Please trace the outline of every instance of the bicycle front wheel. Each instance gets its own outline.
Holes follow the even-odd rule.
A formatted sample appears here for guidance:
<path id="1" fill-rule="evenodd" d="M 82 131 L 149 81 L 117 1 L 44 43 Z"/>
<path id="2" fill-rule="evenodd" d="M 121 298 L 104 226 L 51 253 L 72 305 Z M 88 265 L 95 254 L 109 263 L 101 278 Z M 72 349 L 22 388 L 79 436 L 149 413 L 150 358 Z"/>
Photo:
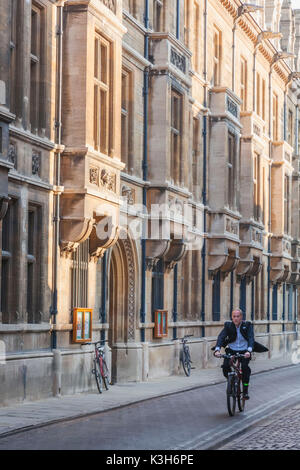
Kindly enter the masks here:
<path id="1" fill-rule="evenodd" d="M 235 415 L 236 403 L 236 389 L 234 377 L 230 376 L 228 377 L 227 388 L 227 404 L 228 412 L 230 416 L 234 416 Z"/>
<path id="2" fill-rule="evenodd" d="M 109 373 L 107 365 L 104 359 L 102 362 L 102 377 L 104 385 L 106 390 L 109 390 Z"/>
<path id="3" fill-rule="evenodd" d="M 191 362 L 189 352 L 188 350 L 184 350 L 183 352 L 182 350 L 182 357 L 181 357 L 183 369 L 186 375 L 186 376 L 190 376 L 191 370 Z"/>
<path id="4" fill-rule="evenodd" d="M 96 382 L 99 393 L 101 394 L 103 389 L 102 379 L 100 367 L 99 361 L 96 359 L 94 359 L 94 370 L 93 370 L 95 377 Z"/>

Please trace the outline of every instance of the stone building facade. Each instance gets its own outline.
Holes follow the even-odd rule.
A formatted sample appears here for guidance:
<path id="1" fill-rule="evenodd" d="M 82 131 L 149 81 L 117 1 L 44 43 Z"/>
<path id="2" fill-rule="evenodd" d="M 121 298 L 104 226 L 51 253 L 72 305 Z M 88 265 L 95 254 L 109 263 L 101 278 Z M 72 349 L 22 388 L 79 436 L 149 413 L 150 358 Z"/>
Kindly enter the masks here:
<path id="1" fill-rule="evenodd" d="M 233 307 L 240 306 L 246 318 L 254 322 L 257 337 L 270 348 L 270 357 L 289 356 L 298 335 L 298 297 L 300 277 L 299 177 L 300 10 L 293 10 L 288 0 L 257 0 L 255 9 L 238 0 L 2 0 L 0 7 L 0 81 L 1 293 L 0 342 L 4 354 L 0 366 L 0 403 L 89 390 L 94 386 L 91 370 L 91 347 L 72 343 L 73 308 L 93 308 L 93 340 L 105 340 L 113 381 L 138 381 L 179 372 L 179 343 L 172 339 L 192 333 L 191 348 L 196 367 L 216 366 L 210 348 Z M 167 310 L 167 337 L 155 338 L 155 310 Z"/>

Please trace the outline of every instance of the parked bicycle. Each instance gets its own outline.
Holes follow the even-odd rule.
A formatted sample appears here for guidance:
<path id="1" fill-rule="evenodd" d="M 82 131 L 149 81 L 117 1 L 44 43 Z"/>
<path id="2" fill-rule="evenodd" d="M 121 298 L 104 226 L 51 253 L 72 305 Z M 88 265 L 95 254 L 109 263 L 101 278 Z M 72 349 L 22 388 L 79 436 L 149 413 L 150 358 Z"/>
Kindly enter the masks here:
<path id="1" fill-rule="evenodd" d="M 233 370 L 228 373 L 226 394 L 227 396 L 227 404 L 228 412 L 230 416 L 234 416 L 236 408 L 236 402 L 238 403 L 238 407 L 240 412 L 244 411 L 245 405 L 245 400 L 243 396 L 242 387 L 242 379 L 241 358 L 246 356 L 243 354 L 236 353 L 235 355 L 225 354 L 221 355 L 220 358 L 226 358 L 230 359 L 230 365 Z"/>
<path id="2" fill-rule="evenodd" d="M 106 390 L 110 389 L 109 388 L 109 371 L 106 363 L 105 356 L 105 352 L 104 348 L 103 341 L 100 341 L 92 343 L 85 343 L 88 344 L 93 344 L 95 348 L 95 352 L 93 361 L 94 365 L 92 372 L 95 376 L 97 387 L 100 394 L 103 390 L 103 383 Z"/>
<path id="3" fill-rule="evenodd" d="M 189 347 L 187 344 L 188 340 L 186 339 L 193 336 L 194 335 L 186 335 L 182 338 L 175 338 L 172 340 L 181 340 L 182 345 L 182 349 L 180 352 L 180 361 L 181 363 L 186 376 L 190 376 L 191 370 L 195 368 L 191 366 L 192 362 Z"/>

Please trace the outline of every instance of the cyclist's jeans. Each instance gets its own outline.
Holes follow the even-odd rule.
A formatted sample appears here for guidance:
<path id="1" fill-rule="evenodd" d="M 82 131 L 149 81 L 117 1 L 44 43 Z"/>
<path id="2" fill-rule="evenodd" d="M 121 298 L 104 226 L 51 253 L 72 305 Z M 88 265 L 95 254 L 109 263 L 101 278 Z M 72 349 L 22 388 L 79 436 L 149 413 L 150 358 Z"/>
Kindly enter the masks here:
<path id="1" fill-rule="evenodd" d="M 243 383 L 249 383 L 250 380 L 251 370 L 248 364 L 251 359 L 251 357 L 249 358 L 241 358 L 242 374 L 242 379 Z M 223 370 L 223 374 L 227 379 L 228 372 L 232 371 L 231 370 L 230 365 L 230 359 L 226 358 L 225 358 L 222 366 Z M 225 350 L 226 354 L 234 354 L 237 352 L 241 354 L 245 354 L 247 352 L 246 350 L 242 351 L 234 351 L 229 348 L 225 348 L 227 349 Z"/>

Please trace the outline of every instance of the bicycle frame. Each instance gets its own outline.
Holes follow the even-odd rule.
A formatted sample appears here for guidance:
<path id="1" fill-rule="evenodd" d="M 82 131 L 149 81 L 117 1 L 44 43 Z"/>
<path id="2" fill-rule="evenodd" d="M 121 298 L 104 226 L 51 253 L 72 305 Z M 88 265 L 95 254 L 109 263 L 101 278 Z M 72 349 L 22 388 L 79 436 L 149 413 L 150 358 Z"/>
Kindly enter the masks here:
<path id="1" fill-rule="evenodd" d="M 222 355 L 219 357 L 230 359 L 230 366 L 234 371 L 228 373 L 227 386 L 227 403 L 228 411 L 230 416 L 234 416 L 235 413 L 236 401 L 238 401 L 239 412 L 244 410 L 245 402 L 240 386 L 242 382 L 241 358 L 246 355 L 237 353 L 233 355 L 227 354 Z"/>
<path id="2" fill-rule="evenodd" d="M 186 335 L 182 338 L 175 338 L 172 340 L 180 340 L 182 345 L 182 349 L 180 353 L 180 361 L 182 365 L 184 371 L 187 376 L 189 376 L 192 368 L 191 365 L 192 362 L 191 359 L 189 348 L 187 344 L 188 343 L 188 339 L 187 338 L 192 336 L 194 335 Z"/>
<path id="3" fill-rule="evenodd" d="M 103 374 L 103 368 L 104 350 L 104 346 L 96 346 L 99 343 L 95 343 L 95 355 L 95 359 L 98 360 L 100 367 L 101 374 Z"/>
<path id="4" fill-rule="evenodd" d="M 105 355 L 104 346 L 102 340 L 94 343 L 85 343 L 94 345 L 94 368 L 92 372 L 95 376 L 96 381 L 99 393 L 102 393 L 102 382 L 107 390 L 109 389 L 109 374 L 107 365 L 105 359 Z"/>

